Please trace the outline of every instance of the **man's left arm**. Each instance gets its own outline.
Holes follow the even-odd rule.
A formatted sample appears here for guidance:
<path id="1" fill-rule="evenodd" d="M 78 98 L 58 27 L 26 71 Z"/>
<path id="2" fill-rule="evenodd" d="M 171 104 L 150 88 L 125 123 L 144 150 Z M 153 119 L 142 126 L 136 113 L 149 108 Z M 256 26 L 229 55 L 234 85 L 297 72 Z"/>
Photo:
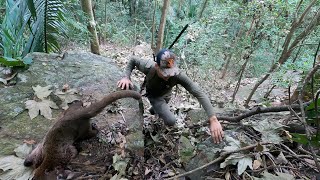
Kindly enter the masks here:
<path id="1" fill-rule="evenodd" d="M 205 94 L 200 88 L 200 87 L 193 82 L 186 74 L 183 72 L 176 76 L 177 80 L 177 83 L 182 85 L 185 89 L 198 99 L 199 102 L 203 107 L 207 114 L 209 118 L 209 127 L 211 135 L 215 143 L 219 143 L 222 141 L 224 134 L 222 127 L 215 114 L 214 111 L 213 107 L 209 99 Z"/>

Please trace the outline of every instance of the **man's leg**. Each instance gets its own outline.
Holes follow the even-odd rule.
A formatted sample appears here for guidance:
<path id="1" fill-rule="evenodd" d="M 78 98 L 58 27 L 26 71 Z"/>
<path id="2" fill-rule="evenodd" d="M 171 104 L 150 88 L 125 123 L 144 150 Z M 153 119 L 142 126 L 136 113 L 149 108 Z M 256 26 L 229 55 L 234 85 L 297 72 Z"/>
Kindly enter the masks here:
<path id="1" fill-rule="evenodd" d="M 167 98 L 161 97 L 153 98 L 155 97 L 148 97 L 149 100 L 151 104 L 153 109 L 159 116 L 159 117 L 163 119 L 166 125 L 173 126 L 175 124 L 176 120 L 176 119 L 173 113 L 171 112 L 166 100 L 167 100 Z"/>

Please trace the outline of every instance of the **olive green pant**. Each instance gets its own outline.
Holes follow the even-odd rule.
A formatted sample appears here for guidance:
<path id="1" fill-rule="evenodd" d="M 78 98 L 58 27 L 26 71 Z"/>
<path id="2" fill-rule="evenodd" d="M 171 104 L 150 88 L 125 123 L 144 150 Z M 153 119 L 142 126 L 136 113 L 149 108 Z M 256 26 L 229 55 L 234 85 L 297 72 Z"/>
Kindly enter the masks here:
<path id="1" fill-rule="evenodd" d="M 170 101 L 171 97 L 171 93 L 166 95 L 158 97 L 147 96 L 151 104 L 153 109 L 159 116 L 159 117 L 163 119 L 165 124 L 171 126 L 175 125 L 176 119 L 174 115 L 173 112 L 170 111 L 170 106 L 169 108 L 168 102 Z"/>

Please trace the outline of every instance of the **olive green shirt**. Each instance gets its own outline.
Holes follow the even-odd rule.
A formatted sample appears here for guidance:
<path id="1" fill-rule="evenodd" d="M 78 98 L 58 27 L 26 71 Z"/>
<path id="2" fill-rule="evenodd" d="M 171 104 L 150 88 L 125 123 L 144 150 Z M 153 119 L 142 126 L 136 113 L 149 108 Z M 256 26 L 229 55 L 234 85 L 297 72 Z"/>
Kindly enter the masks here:
<path id="1" fill-rule="evenodd" d="M 126 76 L 130 79 L 131 72 L 135 67 L 146 75 L 146 88 L 147 96 L 156 97 L 162 96 L 168 93 L 170 93 L 173 87 L 178 84 L 182 85 L 187 91 L 197 98 L 199 102 L 203 107 L 209 117 L 215 115 L 212 104 L 211 104 L 209 99 L 201 89 L 183 72 L 181 72 L 174 76 L 170 77 L 167 81 L 161 78 L 155 73 L 149 73 L 155 65 L 155 61 L 141 59 L 136 57 L 132 57 L 129 62 L 126 68 Z"/>

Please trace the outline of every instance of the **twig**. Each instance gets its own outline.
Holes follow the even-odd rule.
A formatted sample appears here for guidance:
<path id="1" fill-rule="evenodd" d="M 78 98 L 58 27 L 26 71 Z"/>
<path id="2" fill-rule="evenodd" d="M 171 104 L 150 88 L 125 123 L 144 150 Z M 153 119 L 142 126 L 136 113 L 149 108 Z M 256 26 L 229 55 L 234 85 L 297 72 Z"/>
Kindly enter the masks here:
<path id="1" fill-rule="evenodd" d="M 123 119 L 124 123 L 126 123 L 126 120 L 122 112 L 120 110 L 119 114 L 120 113 Z"/>
<path id="2" fill-rule="evenodd" d="M 199 170 L 203 169 L 211 165 L 224 160 L 225 158 L 231 154 L 240 152 L 241 151 L 249 150 L 254 148 L 258 145 L 263 145 L 272 144 L 270 143 L 263 143 L 259 144 L 259 143 L 257 144 L 248 146 L 235 150 L 227 152 L 222 152 L 219 157 L 212 161 L 197 168 L 182 174 L 169 178 L 165 179 L 168 180 L 172 180 L 180 178 L 195 172 Z"/>

